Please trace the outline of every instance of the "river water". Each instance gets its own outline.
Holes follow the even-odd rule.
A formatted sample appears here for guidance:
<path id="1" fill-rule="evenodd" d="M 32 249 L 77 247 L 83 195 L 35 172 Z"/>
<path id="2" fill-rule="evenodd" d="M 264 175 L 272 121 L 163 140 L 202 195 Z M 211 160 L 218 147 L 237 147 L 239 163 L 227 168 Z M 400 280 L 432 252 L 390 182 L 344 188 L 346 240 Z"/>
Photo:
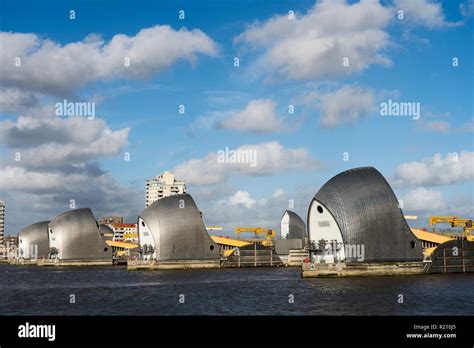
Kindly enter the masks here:
<path id="1" fill-rule="evenodd" d="M 46 267 L 0 265 L 0 315 L 305 315 L 474 315 L 474 274 L 399 276 L 330 279 L 301 279 L 299 268 L 265 268 L 159 271 L 128 271 L 123 267 L 52 268 Z"/>

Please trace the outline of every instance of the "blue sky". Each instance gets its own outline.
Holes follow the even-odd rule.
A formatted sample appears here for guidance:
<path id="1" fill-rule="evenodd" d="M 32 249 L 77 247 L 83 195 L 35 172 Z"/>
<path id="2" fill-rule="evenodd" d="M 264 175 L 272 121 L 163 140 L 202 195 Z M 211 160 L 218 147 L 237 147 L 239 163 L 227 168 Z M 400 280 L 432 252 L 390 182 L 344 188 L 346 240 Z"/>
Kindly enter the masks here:
<path id="1" fill-rule="evenodd" d="M 3 33 L 3 65 L 10 64 L 13 52 L 23 52 L 26 69 L 18 73 L 10 66 L 1 70 L 0 93 L 25 97 L 2 104 L 0 144 L 4 182 L 0 187 L 12 218 L 7 219 L 7 232 L 14 235 L 21 228 L 40 219 L 47 219 L 67 209 L 70 199 L 75 199 L 78 206 L 91 206 L 98 217 L 103 214 L 121 213 L 132 222 L 143 208 L 145 179 L 167 170 L 177 170 L 203 212 L 206 222 L 224 225 L 229 230 L 237 224 L 277 226 L 289 200 L 295 200 L 295 210 L 305 218 L 310 197 L 332 176 L 346 169 L 368 165 L 376 167 L 391 183 L 398 197 L 406 203 L 404 212 L 420 215 L 417 225 L 425 225 L 428 214 L 472 214 L 474 205 L 473 178 L 473 57 L 472 1 L 377 1 L 350 2 L 278 1 L 117 1 L 113 3 L 86 1 L 0 1 L 0 29 Z M 105 139 L 113 132 L 129 129 L 128 133 L 96 145 L 76 156 L 87 145 L 65 141 L 72 151 L 48 164 L 12 161 L 13 154 L 26 146 L 12 145 L 14 137 L 34 137 L 18 119 L 25 114 L 31 131 L 38 116 L 45 127 L 62 128 L 63 123 L 52 125 L 50 107 L 63 99 L 74 101 L 96 101 L 96 117 L 105 121 L 101 135 Z M 142 51 L 123 50 L 140 58 L 144 75 L 138 76 L 86 67 L 94 62 L 80 56 L 71 60 L 64 48 L 73 43 L 87 43 L 92 33 L 100 37 L 102 49 L 119 33 L 138 40 L 137 34 L 145 28 L 155 28 Z M 262 157 L 262 167 L 252 172 L 240 167 L 222 170 L 222 175 L 211 183 L 203 184 L 200 176 L 215 165 L 206 156 L 227 147 L 234 149 L 246 145 L 258 146 L 276 141 L 281 147 L 282 158 L 268 167 Z M 388 101 L 421 103 L 421 117 L 381 117 L 378 104 Z M 238 129 L 218 124 L 238 115 L 248 122 L 251 102 L 268 102 L 256 119 Z M 64 191 L 32 188 L 20 181 L 48 182 L 48 173 L 63 179 Z M 169 25 L 180 40 L 184 29 L 189 35 L 188 41 L 174 42 L 160 36 L 162 25 Z M 32 141 L 31 154 L 61 145 L 53 139 Z M 33 34 L 35 43 L 25 48 L 20 45 L 19 33 Z M 341 68 L 338 60 L 346 55 L 362 67 Z M 154 64 L 168 57 L 166 50 L 180 50 L 175 45 L 184 45 L 172 62 Z M 281 120 L 271 131 L 254 129 L 259 122 L 266 123 Z M 40 75 L 45 58 L 56 62 L 49 74 Z M 296 17 L 286 30 L 286 21 L 289 9 L 295 11 Z M 52 77 L 59 67 L 67 67 L 71 81 L 62 73 Z M 332 6 L 342 7 L 347 19 L 335 15 Z M 105 174 L 113 186 L 99 189 Z M 287 160 L 285 150 L 302 150 Z M 78 177 L 65 179 L 64 173 L 77 171 Z M 54 42 L 59 51 L 46 47 L 45 41 Z M 77 19 L 70 20 L 67 13 L 73 8 Z M 399 9 L 405 11 L 403 21 L 396 18 Z M 187 109 L 184 115 L 177 113 L 180 103 Z M 459 155 L 460 161 L 451 164 L 452 153 Z M 123 161 L 124 152 L 130 152 L 132 161 Z M 178 19 L 179 9 L 185 10 L 185 20 Z M 35 88 L 19 81 L 35 80 Z M 295 106 L 295 114 L 288 115 L 289 104 Z M 453 68 L 452 57 L 458 58 L 459 66 Z M 240 67 L 234 67 L 234 57 L 240 58 Z M 344 151 L 349 153 L 349 161 L 342 161 Z M 87 131 L 88 123 L 74 129 Z M 29 98 L 35 101 L 25 105 L 20 102 Z M 101 50 L 90 47 L 91 56 Z M 34 54 L 42 46 L 42 55 Z M 87 164 L 94 170 L 83 170 Z"/>

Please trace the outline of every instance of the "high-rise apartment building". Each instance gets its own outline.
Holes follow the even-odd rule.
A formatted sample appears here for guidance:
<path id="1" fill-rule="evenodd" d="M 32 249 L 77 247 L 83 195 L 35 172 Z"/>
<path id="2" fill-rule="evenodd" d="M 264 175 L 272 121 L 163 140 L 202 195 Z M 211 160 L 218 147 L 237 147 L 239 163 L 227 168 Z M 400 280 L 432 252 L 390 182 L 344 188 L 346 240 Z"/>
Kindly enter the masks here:
<path id="1" fill-rule="evenodd" d="M 166 171 L 164 173 L 146 181 L 146 206 L 150 205 L 154 202 L 162 198 L 167 197 L 178 194 L 186 193 L 186 185 L 185 181 L 177 180 L 172 172 Z"/>

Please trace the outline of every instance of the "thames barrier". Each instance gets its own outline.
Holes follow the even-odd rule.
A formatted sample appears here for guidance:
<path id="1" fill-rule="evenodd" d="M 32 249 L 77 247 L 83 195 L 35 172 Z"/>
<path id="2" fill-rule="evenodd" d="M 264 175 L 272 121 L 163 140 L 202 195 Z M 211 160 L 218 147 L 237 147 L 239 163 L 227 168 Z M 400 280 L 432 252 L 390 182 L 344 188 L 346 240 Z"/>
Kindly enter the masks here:
<path id="1" fill-rule="evenodd" d="M 113 240 L 114 232 L 107 224 L 99 224 L 89 208 L 71 210 L 60 214 L 48 221 L 39 222 L 26 227 L 19 232 L 19 245 L 15 255 L 10 255 L 6 262 L 19 265 L 58 266 L 82 266 L 127 265 L 127 270 L 149 270 L 252 267 L 300 267 L 302 278 L 427 274 L 432 273 L 468 273 L 474 270 L 474 239 L 471 220 L 462 220 L 463 234 L 451 235 L 410 228 L 391 187 L 379 171 L 372 167 L 362 167 L 348 170 L 338 174 L 321 187 L 309 203 L 306 223 L 299 215 L 290 210 L 285 210 L 280 220 L 281 230 L 280 238 L 276 238 L 275 230 L 259 227 L 236 227 L 236 236 L 219 236 L 209 234 L 219 227 L 206 227 L 202 218 L 202 213 L 189 193 L 178 193 L 158 200 L 148 205 L 137 218 L 136 243 Z M 254 239 L 241 239 L 240 235 L 245 232 L 255 233 Z M 457 221 L 432 217 L 432 223 Z"/>

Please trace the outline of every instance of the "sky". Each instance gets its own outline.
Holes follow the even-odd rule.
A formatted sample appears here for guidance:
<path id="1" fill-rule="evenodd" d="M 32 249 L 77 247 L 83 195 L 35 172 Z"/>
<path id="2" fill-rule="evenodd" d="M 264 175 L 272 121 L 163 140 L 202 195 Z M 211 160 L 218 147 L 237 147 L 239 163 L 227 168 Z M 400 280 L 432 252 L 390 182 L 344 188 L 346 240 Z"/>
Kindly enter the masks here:
<path id="1" fill-rule="evenodd" d="M 473 19 L 474 1 L 380 0 L 344 1 L 128 1 L 102 2 L 0 0 L 0 200 L 6 201 L 6 234 L 14 235 L 31 223 L 49 219 L 71 208 L 91 207 L 96 217 L 114 214 L 124 215 L 132 223 L 145 206 L 145 180 L 170 169 L 186 184 L 201 211 L 206 224 L 224 226 L 223 234 L 231 234 L 236 226 L 257 226 L 279 229 L 280 219 L 286 209 L 295 210 L 305 221 L 310 200 L 324 183 L 341 171 L 368 165 L 377 168 L 390 183 L 405 214 L 419 216 L 409 224 L 427 227 L 429 215 L 454 215 L 473 218 L 474 206 Z M 222 163 L 217 154 L 227 149 L 256 153 L 256 163 Z M 58 113 L 57 102 L 93 104 L 95 115 Z M 402 116 L 397 116 L 394 107 L 411 105 Z M 389 116 L 381 110 L 391 104 Z"/>

